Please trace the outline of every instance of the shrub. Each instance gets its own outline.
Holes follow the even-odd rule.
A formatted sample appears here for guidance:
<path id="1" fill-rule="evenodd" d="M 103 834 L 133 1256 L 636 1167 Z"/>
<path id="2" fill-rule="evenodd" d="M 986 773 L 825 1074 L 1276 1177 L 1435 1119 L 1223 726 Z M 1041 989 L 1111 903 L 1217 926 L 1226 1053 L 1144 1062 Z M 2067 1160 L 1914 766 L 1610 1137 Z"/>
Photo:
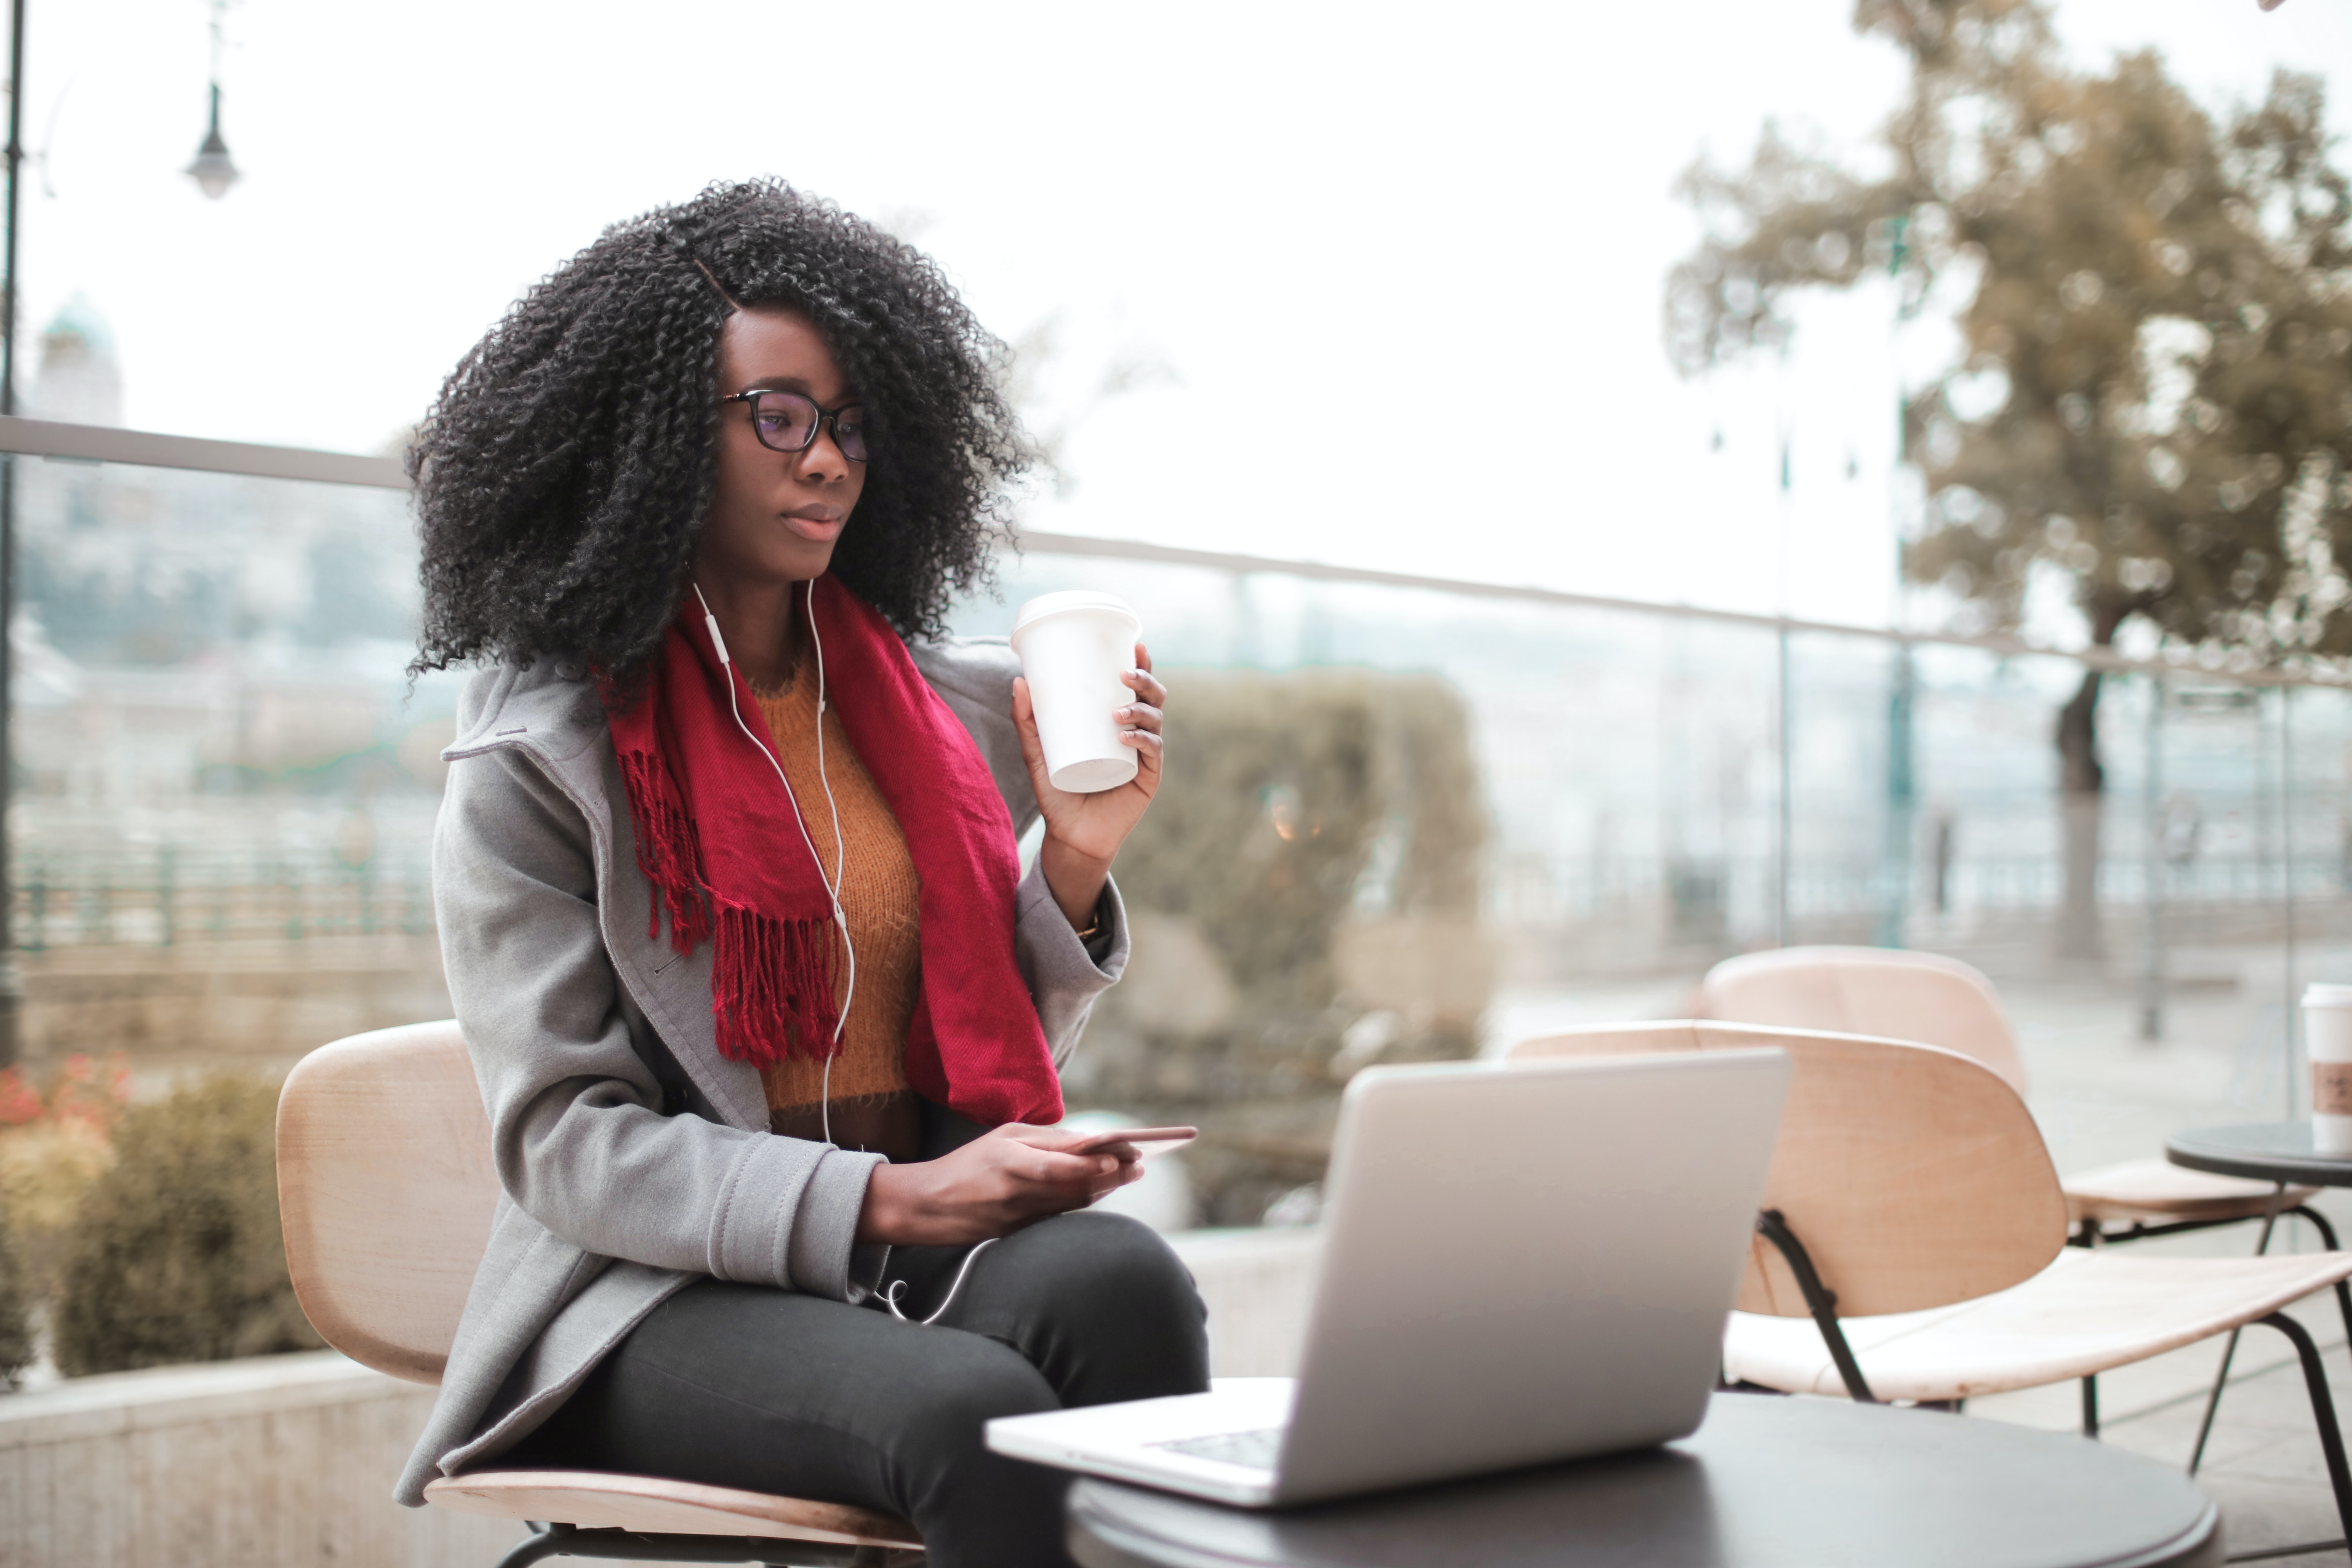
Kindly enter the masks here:
<path id="1" fill-rule="evenodd" d="M 55 1300 L 63 1254 L 78 1219 L 84 1194 L 112 1161 L 111 1131 L 129 1103 L 131 1086 L 127 1068 L 118 1059 L 102 1075 L 84 1055 L 68 1058 L 43 1094 L 17 1068 L 0 1069 L 0 1216 L 13 1232 L 25 1289 L 35 1300 Z"/>
<path id="2" fill-rule="evenodd" d="M 218 1073 L 180 1089 L 164 1100 L 130 1109 L 115 1130 L 115 1163 L 89 1187 L 66 1255 L 54 1322 L 54 1353 L 60 1370 L 71 1375 L 316 1347 L 320 1343 L 294 1300 L 284 1258 L 275 1185 L 274 1133 L 277 1086 L 248 1077 Z"/>
<path id="3" fill-rule="evenodd" d="M 16 1245 L 5 1208 L 0 1208 L 0 1385 L 12 1384 L 16 1376 L 35 1357 L 31 1318 L 33 1301 L 24 1264 Z"/>
<path id="4" fill-rule="evenodd" d="M 1213 1224 L 1255 1224 L 1272 1199 L 1320 1178 L 1340 1084 L 1369 1062 L 1468 1055 L 1488 980 L 1475 927 L 1486 816 L 1463 701 L 1443 679 L 1350 668 L 1277 672 L 1183 670 L 1168 675 L 1178 734 L 1155 803 L 1120 854 L 1116 875 L 1134 919 L 1137 948 L 1129 980 L 1106 995 L 1068 1078 L 1073 1099 L 1161 1121 L 1200 1122 L 1204 1138 L 1185 1158 Z M 1366 974 L 1368 958 L 1390 973 Z"/>

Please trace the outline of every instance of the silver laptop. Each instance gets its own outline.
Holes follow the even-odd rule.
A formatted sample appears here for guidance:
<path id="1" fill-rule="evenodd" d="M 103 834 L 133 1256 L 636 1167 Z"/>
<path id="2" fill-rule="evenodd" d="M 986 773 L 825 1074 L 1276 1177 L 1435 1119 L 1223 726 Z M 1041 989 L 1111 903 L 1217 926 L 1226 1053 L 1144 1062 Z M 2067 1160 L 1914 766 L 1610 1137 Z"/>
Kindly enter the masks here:
<path id="1" fill-rule="evenodd" d="M 1248 1506 L 1296 1503 L 1658 1444 L 1693 1432 L 1704 1417 L 1773 1145 L 1790 1069 L 1784 1052 L 1762 1049 L 1556 1061 L 1506 1068 L 1477 1063 L 1370 1069 L 1353 1079 L 1343 1100 L 1328 1184 L 1324 1245 L 1298 1377 L 1223 1380 L 1209 1393 L 994 1419 L 986 1427 L 989 1447 L 1008 1456 Z"/>

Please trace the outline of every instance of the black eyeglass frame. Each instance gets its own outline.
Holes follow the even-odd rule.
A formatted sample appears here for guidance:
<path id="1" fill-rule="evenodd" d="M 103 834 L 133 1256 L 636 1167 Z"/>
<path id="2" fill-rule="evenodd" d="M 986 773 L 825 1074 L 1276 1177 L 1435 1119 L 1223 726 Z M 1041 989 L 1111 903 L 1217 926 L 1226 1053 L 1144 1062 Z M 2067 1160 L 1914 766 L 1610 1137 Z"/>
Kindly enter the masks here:
<path id="1" fill-rule="evenodd" d="M 834 443 L 845 460 L 865 465 L 869 458 L 850 454 L 841 441 L 838 419 L 841 414 L 865 408 L 862 400 L 852 400 L 828 411 L 804 394 L 783 388 L 767 387 L 750 389 L 720 398 L 722 404 L 743 402 L 751 405 L 753 437 L 767 449 L 789 455 L 808 450 L 814 443 L 820 431 L 830 422 Z M 810 424 L 807 438 L 795 447 L 778 446 L 761 432 L 756 400 L 763 395 L 782 395 L 800 398 L 816 410 L 816 418 Z M 860 445 L 866 445 L 861 435 Z"/>

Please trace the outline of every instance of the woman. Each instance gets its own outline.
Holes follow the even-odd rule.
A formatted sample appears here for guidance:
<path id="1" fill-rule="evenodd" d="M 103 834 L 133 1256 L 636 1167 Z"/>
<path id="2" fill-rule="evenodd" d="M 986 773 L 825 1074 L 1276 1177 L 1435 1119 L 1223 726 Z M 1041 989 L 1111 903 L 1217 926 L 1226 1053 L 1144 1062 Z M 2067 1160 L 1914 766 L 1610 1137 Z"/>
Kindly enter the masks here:
<path id="1" fill-rule="evenodd" d="M 985 1452 L 989 1416 L 1205 1388 L 1204 1312 L 1181 1264 L 1146 1228 L 1084 1207 L 1139 1172 L 1130 1145 L 1085 1152 L 1063 1131 L 1057 1071 L 1129 945 L 1109 864 L 1158 784 L 1163 690 L 1139 646 L 1120 720 L 1141 764 L 1133 784 L 1087 797 L 1053 790 L 1010 650 L 939 635 L 950 595 L 983 576 L 993 508 L 1022 458 L 983 333 L 926 258 L 861 221 L 775 183 L 725 186 L 614 228 L 531 291 L 457 368 L 422 431 L 415 457 L 427 601 L 418 668 L 473 661 L 435 847 L 436 892 L 449 987 L 483 1087 L 504 1194 L 434 1414 L 398 1492 L 486 1461 L 620 1469 L 856 1504 L 911 1519 L 936 1564 L 1060 1563 L 1057 1477 Z M 1014 836 L 1042 813 L 1044 841 L 1024 878 Z"/>

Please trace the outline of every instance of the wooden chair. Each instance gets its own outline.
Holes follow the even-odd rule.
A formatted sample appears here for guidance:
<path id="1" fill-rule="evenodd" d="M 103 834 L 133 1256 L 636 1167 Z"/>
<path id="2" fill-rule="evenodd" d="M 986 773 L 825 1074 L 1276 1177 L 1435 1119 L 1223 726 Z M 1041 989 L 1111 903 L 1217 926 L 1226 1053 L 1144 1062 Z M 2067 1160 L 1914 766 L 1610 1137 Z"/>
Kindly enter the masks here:
<path id="1" fill-rule="evenodd" d="M 2026 1067 L 1996 992 L 1982 973 L 1959 961 L 1920 952 L 1815 945 L 1759 952 L 1719 963 L 1702 981 L 1692 1011 L 1701 1018 L 1853 1034 L 1928 1044 L 1973 1058 L 1989 1067 L 2021 1096 L 2027 1092 Z M 2077 1245 L 2129 1240 L 2255 1220 L 2265 1222 L 2258 1251 L 2266 1249 L 2274 1218 L 2290 1214 L 2310 1222 L 2331 1251 L 2339 1247 L 2326 1218 L 2307 1205 L 2318 1189 L 2204 1173 L 2155 1157 L 2105 1166 L 2062 1179 Z"/>
<path id="2" fill-rule="evenodd" d="M 2347 1536 L 2352 1538 L 2352 1480 L 2318 1350 L 2308 1333 L 2280 1309 L 2352 1277 L 2352 1258 L 2336 1252 L 2283 1257 L 2186 1258 L 2067 1247 L 2066 1204 L 2039 1131 L 2014 1089 L 1977 1060 L 1936 1047 L 1786 1028 L 1685 1021 L 1573 1029 L 1520 1043 L 1507 1059 L 1778 1046 L 1793 1056 L 1791 1081 L 1759 1227 L 1726 1341 L 1726 1375 L 1738 1383 L 1772 1390 L 1950 1405 L 1979 1394 L 2083 1378 L 2256 1322 L 2278 1330 L 2296 1347 Z M 2085 1435 L 2095 1436 L 2095 1405 L 2085 1403 Z"/>
<path id="3" fill-rule="evenodd" d="M 367 1366 L 415 1383 L 439 1382 L 478 1262 L 487 1246 L 499 1187 L 477 1081 L 457 1024 L 445 1022 L 383 1030 L 342 1039 L 304 1057 L 286 1081 L 276 1122 L 278 1184 L 288 1262 L 299 1305 L 328 1344 Z M 532 1523 L 533 1533 L 506 1555 L 499 1568 L 517 1568 L 555 1555 L 803 1565 L 859 1565 L 920 1563 L 920 1539 L 905 1521 L 845 1506 L 625 1473 L 494 1468 L 436 1479 L 425 1489 L 431 1505 Z"/>

